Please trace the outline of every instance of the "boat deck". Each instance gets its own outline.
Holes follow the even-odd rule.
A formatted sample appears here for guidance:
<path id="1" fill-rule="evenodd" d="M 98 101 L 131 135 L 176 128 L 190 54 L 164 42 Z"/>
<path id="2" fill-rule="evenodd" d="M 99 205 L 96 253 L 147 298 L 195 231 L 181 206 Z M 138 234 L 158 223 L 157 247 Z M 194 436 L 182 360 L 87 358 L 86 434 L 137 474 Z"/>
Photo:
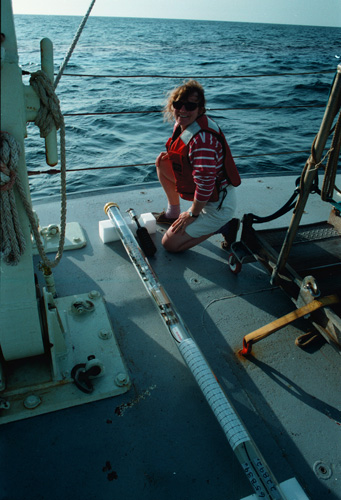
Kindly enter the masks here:
<path id="1" fill-rule="evenodd" d="M 69 196 L 67 221 L 81 223 L 87 239 L 87 245 L 82 249 L 66 251 L 54 274 L 59 297 L 82 294 L 96 289 L 104 297 L 116 337 L 132 383 L 130 390 L 118 396 L 6 424 L 0 427 L 2 450 L 0 500 L 121 499 L 129 500 L 158 499 L 239 500 L 253 494 L 251 486 L 212 412 L 164 325 L 120 241 L 103 244 L 98 235 L 98 221 L 106 219 L 103 208 L 108 201 L 118 203 L 122 213 L 132 207 L 137 214 L 162 210 L 166 204 L 162 191 L 156 184 L 145 184 Z M 310 330 L 310 322 L 301 319 L 254 345 L 251 356 L 244 358 L 239 353 L 244 335 L 293 310 L 293 303 L 279 288 L 270 284 L 269 275 L 257 262 L 246 264 L 239 275 L 232 274 L 227 263 L 228 254 L 221 249 L 219 235 L 182 254 L 169 254 L 160 246 L 164 227 L 158 226 L 153 239 L 158 249 L 150 263 L 256 444 L 279 483 L 295 476 L 311 500 L 341 500 L 340 434 L 341 430 L 339 377 L 341 356 L 332 346 L 322 340 L 304 349 L 295 346 L 295 338 Z M 287 200 L 294 188 L 294 177 L 244 179 L 238 191 L 239 208 L 237 216 L 252 212 L 262 216 L 272 213 Z M 302 224 L 309 224 L 328 219 L 330 206 L 313 194 L 309 199 Z M 59 223 L 59 200 L 51 197 L 48 202 L 37 200 L 33 204 L 42 225 Z M 289 225 L 289 214 L 276 221 L 262 225 L 262 229 Z"/>

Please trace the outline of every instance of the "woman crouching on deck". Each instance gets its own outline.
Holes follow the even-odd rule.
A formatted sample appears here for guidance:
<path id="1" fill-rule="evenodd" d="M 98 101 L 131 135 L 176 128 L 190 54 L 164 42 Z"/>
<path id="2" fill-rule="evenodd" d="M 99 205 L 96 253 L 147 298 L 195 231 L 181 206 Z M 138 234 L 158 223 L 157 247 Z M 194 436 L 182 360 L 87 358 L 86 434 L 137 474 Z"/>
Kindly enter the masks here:
<path id="1" fill-rule="evenodd" d="M 235 241 L 239 225 L 239 219 L 232 219 L 236 205 L 235 187 L 240 184 L 240 177 L 224 135 L 216 123 L 205 114 L 205 99 L 203 87 L 196 81 L 191 80 L 171 92 L 164 110 L 165 116 L 175 121 L 173 134 L 166 144 L 166 152 L 160 153 L 156 160 L 156 166 L 158 177 L 168 199 L 168 207 L 166 211 L 155 215 L 158 223 L 171 225 L 163 237 L 162 244 L 169 252 L 182 252 L 202 242 L 214 234 L 222 233 L 224 237 L 223 248 L 228 249 L 231 242 Z M 180 197 L 193 202 L 188 211 L 180 213 Z"/>

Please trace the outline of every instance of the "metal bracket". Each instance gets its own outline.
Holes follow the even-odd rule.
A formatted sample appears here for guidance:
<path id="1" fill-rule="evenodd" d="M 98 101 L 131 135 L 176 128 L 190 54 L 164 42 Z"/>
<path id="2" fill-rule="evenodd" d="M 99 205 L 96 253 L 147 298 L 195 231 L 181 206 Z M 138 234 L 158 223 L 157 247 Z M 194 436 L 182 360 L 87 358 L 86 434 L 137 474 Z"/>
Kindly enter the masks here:
<path id="1" fill-rule="evenodd" d="M 0 411 L 0 424 L 9 422 L 122 394 L 129 390 L 131 382 L 114 334 L 103 297 L 98 291 L 74 296 L 55 298 L 44 289 L 43 291 L 45 320 L 47 332 L 45 343 L 47 352 L 40 356 L 23 360 L 9 373 L 3 374 L 6 385 L 0 396 L 8 403 L 9 407 L 6 411 Z M 93 391 L 81 392 L 74 382 L 72 370 L 76 366 L 83 363 L 82 368 L 90 382 Z M 80 371 L 78 377 L 83 378 Z"/>
<path id="2" fill-rule="evenodd" d="M 66 224 L 66 229 L 64 251 L 68 250 L 72 250 L 82 248 L 86 245 L 86 238 L 83 230 L 79 223 L 75 222 L 71 222 Z M 53 252 L 57 252 L 59 244 L 60 234 L 60 226 L 55 224 L 51 224 L 40 228 L 40 232 L 44 246 L 45 253 Z M 34 239 L 32 236 L 33 255 L 38 255 L 38 250 Z"/>

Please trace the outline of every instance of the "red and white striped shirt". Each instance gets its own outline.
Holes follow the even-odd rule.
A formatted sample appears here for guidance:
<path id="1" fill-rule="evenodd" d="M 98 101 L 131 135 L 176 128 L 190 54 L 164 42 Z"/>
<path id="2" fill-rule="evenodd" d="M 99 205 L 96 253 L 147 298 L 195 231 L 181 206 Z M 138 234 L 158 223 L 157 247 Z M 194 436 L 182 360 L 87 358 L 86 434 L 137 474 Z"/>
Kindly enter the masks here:
<path id="1" fill-rule="evenodd" d="M 194 197 L 197 201 L 204 202 L 209 200 L 214 188 L 217 175 L 223 168 L 223 162 L 224 160 L 222 144 L 214 135 L 209 132 L 201 131 L 189 142 L 189 158 L 193 171 L 193 177 L 196 187 Z M 227 180 L 223 179 L 220 185 L 220 190 L 227 186 Z"/>

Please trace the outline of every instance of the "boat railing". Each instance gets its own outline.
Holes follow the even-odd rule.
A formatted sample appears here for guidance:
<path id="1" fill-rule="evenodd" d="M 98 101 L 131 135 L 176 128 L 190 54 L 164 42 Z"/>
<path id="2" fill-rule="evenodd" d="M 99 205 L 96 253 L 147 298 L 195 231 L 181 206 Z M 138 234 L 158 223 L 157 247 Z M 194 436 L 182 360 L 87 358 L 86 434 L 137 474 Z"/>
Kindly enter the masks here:
<path id="1" fill-rule="evenodd" d="M 309 72 L 289 72 L 264 74 L 238 75 L 202 75 L 198 76 L 153 74 L 143 75 L 89 74 L 63 73 L 63 77 L 67 78 L 120 79 L 149 79 L 153 78 L 160 79 L 181 79 L 182 81 L 186 79 L 236 79 L 267 78 L 314 75 L 335 73 L 334 69 Z M 314 104 L 288 105 L 257 106 L 207 107 L 207 112 L 264 110 L 297 109 L 318 108 L 324 108 L 326 103 Z M 112 110 L 97 112 L 67 112 L 62 114 L 66 118 L 79 117 L 131 115 L 163 114 L 163 109 L 146 109 L 144 110 Z M 135 163 L 101 166 L 90 166 L 79 168 L 66 169 L 67 172 L 128 168 L 141 167 L 148 167 L 154 165 L 154 162 L 139 162 Z M 234 155 L 234 159 L 270 156 L 284 156 L 298 154 L 310 154 L 310 149 L 297 149 L 285 151 L 267 151 L 258 153 Z M 34 176 L 44 174 L 54 175 L 60 173 L 60 170 L 56 168 L 49 168 L 44 170 L 28 170 L 28 176 Z M 23 74 L 29 75 L 29 71 L 23 71 Z"/>

